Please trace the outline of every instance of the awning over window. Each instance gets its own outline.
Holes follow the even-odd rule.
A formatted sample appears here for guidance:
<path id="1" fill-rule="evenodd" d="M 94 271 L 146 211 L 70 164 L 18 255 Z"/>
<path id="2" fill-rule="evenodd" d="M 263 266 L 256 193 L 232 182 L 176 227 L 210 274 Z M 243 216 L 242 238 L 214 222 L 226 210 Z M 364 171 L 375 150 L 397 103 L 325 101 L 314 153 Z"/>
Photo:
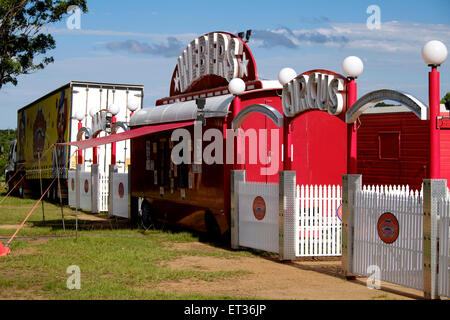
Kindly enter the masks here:
<path id="1" fill-rule="evenodd" d="M 137 126 L 148 125 L 181 121 L 194 120 L 197 118 L 198 109 L 195 100 L 190 100 L 192 101 L 178 102 L 171 104 L 154 107 L 150 107 L 144 108 L 134 113 L 130 120 L 129 127 Z M 230 105 L 234 98 L 232 94 L 222 95 L 223 96 L 209 97 L 205 98 L 206 102 L 203 110 L 205 118 L 218 117 L 225 117 L 227 116 Z"/>
<path id="2" fill-rule="evenodd" d="M 128 131 L 103 137 L 80 141 L 77 141 L 57 144 L 60 145 L 70 145 L 78 147 L 80 149 L 86 149 L 98 146 L 112 143 L 130 139 L 146 135 L 163 131 L 175 129 L 188 126 L 194 124 L 194 121 L 190 121 L 186 122 L 182 122 L 166 124 L 159 125 L 155 125 L 142 127 Z"/>

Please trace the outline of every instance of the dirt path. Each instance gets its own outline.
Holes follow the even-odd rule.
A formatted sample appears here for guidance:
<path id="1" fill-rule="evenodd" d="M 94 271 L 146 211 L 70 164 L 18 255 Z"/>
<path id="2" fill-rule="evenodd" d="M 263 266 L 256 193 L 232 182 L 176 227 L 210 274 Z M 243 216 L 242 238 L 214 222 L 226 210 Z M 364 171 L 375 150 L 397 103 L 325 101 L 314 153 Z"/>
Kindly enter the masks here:
<path id="1" fill-rule="evenodd" d="M 168 268 L 176 269 L 206 271 L 221 271 L 244 270 L 250 273 L 235 278 L 210 282 L 195 280 L 169 281 L 158 284 L 157 289 L 162 291 L 182 293 L 194 293 L 251 297 L 267 299 L 279 299 L 286 300 L 293 299 L 326 300 L 361 299 L 365 300 L 378 299 L 421 299 L 422 292 L 386 283 L 382 283 L 382 290 L 367 289 L 366 279 L 359 279 L 355 281 L 346 281 L 341 275 L 342 271 L 339 260 L 331 261 L 297 261 L 290 263 L 281 263 L 273 259 L 258 257 L 245 257 L 229 259 L 203 256 L 184 256 L 179 259 L 165 264 Z M 200 243 L 186 243 L 177 245 L 172 249 L 176 250 L 223 250 Z"/>

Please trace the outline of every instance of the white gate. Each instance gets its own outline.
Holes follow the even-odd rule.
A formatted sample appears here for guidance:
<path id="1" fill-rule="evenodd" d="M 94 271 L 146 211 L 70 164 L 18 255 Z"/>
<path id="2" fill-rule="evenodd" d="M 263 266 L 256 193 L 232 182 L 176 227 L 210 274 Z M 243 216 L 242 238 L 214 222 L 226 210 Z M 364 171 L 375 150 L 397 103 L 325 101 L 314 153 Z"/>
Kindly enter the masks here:
<path id="1" fill-rule="evenodd" d="M 110 176 L 109 211 L 110 216 L 114 216 L 126 218 L 129 218 L 129 214 L 128 183 L 128 173 L 111 173 Z"/>
<path id="2" fill-rule="evenodd" d="M 403 188 L 386 188 L 364 187 L 362 191 L 357 191 L 355 197 L 353 267 L 352 272 L 363 277 L 373 276 L 374 272 L 379 272 L 379 279 L 422 291 L 424 286 L 423 251 L 423 199 L 419 192 L 411 192 Z"/>
<path id="3" fill-rule="evenodd" d="M 245 247 L 276 253 L 279 253 L 279 184 L 254 183 L 248 182 L 239 182 L 238 188 L 239 196 L 239 245 Z"/>
<path id="4" fill-rule="evenodd" d="M 87 211 L 91 211 L 92 207 L 91 199 L 92 195 L 92 183 L 91 172 L 84 171 L 80 171 L 82 172 L 79 172 L 80 181 L 79 185 L 80 199 L 80 209 L 83 210 Z"/>
<path id="5" fill-rule="evenodd" d="M 441 296 L 450 297 L 450 231 L 450 200 L 447 196 L 447 199 L 443 199 L 440 203 L 439 217 L 439 280 L 439 295 Z"/>
<path id="6" fill-rule="evenodd" d="M 297 196 L 299 204 L 299 248 L 297 256 L 301 257 L 324 256 L 340 256 L 342 248 L 342 222 L 339 213 L 341 205 L 341 186 L 297 186 Z"/>
<path id="7" fill-rule="evenodd" d="M 68 170 L 68 203 L 69 207 L 74 208 L 76 208 L 76 196 L 77 192 L 76 187 L 76 170 Z"/>

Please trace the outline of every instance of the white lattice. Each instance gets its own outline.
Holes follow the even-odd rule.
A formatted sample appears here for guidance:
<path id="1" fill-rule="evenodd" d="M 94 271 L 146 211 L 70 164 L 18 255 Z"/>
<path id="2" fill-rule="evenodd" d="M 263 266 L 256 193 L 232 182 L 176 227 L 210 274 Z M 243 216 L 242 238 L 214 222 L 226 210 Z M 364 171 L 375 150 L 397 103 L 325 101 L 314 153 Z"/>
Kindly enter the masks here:
<path id="1" fill-rule="evenodd" d="M 424 282 L 423 263 L 423 199 L 418 191 L 413 192 L 406 188 L 387 189 L 380 187 L 366 187 L 361 191 L 356 191 L 354 225 L 354 241 L 353 272 L 358 275 L 365 276 L 371 276 L 373 271 L 369 266 L 376 266 L 380 272 L 380 280 L 397 284 L 423 291 Z M 397 240 L 393 243 L 389 244 L 382 241 L 378 234 L 377 227 L 380 216 L 387 212 L 392 213 L 398 221 L 399 231 Z"/>
<path id="2" fill-rule="evenodd" d="M 279 253 L 279 184 L 254 183 L 246 182 L 239 182 L 239 245 L 245 247 L 277 253 Z M 263 219 L 259 220 L 255 217 L 253 205 L 257 197 L 263 198 L 265 205 L 265 214 Z"/>
<path id="3" fill-rule="evenodd" d="M 447 199 L 441 201 L 440 204 L 439 217 L 439 277 L 438 279 L 439 283 L 439 295 L 441 296 L 450 297 L 450 230 L 450 200 L 447 195 Z"/>
<path id="4" fill-rule="evenodd" d="M 338 210 L 341 204 L 341 186 L 303 186 L 297 186 L 297 194 L 299 206 L 299 248 L 297 256 L 340 256 L 342 253 L 342 223 L 338 215 Z"/>

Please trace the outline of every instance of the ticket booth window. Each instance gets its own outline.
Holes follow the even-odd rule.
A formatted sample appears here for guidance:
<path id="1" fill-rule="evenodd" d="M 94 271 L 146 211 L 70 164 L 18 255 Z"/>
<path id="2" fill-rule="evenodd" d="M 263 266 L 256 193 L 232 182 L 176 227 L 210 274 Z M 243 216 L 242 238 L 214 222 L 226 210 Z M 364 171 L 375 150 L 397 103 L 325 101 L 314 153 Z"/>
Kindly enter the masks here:
<path id="1" fill-rule="evenodd" d="M 400 132 L 383 132 L 379 134 L 378 138 L 379 142 L 379 160 L 398 160 L 400 156 Z"/>

